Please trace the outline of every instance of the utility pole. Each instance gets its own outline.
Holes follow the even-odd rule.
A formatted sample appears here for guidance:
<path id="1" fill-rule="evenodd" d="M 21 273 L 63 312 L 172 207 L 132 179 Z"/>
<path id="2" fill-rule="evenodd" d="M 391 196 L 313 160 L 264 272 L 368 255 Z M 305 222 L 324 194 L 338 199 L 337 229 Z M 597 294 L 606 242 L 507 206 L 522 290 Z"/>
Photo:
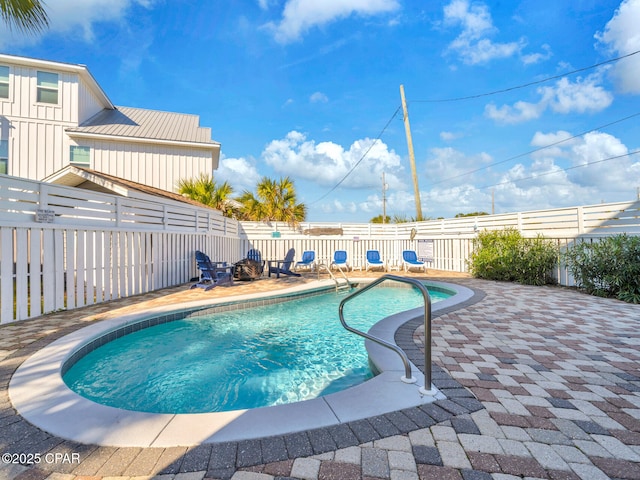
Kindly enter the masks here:
<path id="1" fill-rule="evenodd" d="M 421 205 L 417 174 L 412 140 L 409 120 L 403 85 L 400 85 L 400 90 L 403 112 L 403 116 L 408 147 L 409 157 L 413 180 L 415 202 L 416 204 L 416 220 L 419 221 L 423 220 Z"/>
<path id="2" fill-rule="evenodd" d="M 382 172 L 382 205 L 383 209 L 382 218 L 382 223 L 385 224 L 386 222 L 386 195 L 387 185 L 385 181 L 385 174 L 386 173 Z"/>

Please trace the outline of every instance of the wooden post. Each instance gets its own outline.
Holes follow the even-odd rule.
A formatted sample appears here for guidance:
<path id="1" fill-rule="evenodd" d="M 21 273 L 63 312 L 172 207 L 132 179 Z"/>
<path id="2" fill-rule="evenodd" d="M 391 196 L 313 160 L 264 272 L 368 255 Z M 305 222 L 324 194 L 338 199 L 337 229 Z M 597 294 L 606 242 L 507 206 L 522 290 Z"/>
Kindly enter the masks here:
<path id="1" fill-rule="evenodd" d="M 403 112 L 403 116 L 408 147 L 409 157 L 413 180 L 415 202 L 416 204 L 416 214 L 417 216 L 416 221 L 421 221 L 423 220 L 417 174 L 413 147 L 408 112 L 405 97 L 403 85 L 400 85 L 400 90 Z"/>

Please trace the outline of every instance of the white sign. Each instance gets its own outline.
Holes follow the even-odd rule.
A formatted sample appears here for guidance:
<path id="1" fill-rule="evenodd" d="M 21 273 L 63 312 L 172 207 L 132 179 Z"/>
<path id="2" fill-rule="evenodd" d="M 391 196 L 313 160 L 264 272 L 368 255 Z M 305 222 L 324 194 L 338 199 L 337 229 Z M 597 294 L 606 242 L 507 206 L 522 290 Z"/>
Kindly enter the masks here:
<path id="1" fill-rule="evenodd" d="M 54 210 L 50 209 L 36 209 L 35 221 L 39 223 L 53 223 L 55 218 L 55 214 Z"/>
<path id="2" fill-rule="evenodd" d="M 434 262 L 434 240 L 418 240 L 417 255 L 420 261 L 429 262 Z"/>

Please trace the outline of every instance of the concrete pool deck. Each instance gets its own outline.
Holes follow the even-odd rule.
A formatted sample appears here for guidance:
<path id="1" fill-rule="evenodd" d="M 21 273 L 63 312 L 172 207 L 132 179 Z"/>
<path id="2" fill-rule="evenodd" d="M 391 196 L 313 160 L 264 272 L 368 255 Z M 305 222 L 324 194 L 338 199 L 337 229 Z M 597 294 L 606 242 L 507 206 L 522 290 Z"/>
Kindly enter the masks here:
<path id="1" fill-rule="evenodd" d="M 19 465 L 7 456 L 0 465 L 0 478 L 68 480 L 80 477 L 150 477 L 183 480 L 217 478 L 268 480 L 275 478 L 334 479 L 386 478 L 395 479 L 507 479 L 524 477 L 558 479 L 640 478 L 640 306 L 584 295 L 569 289 L 554 287 L 529 287 L 463 278 L 444 278 L 480 292 L 476 304 L 440 314 L 433 322 L 434 379 L 448 398 L 429 408 L 399 411 L 347 424 L 343 428 L 321 429 L 300 435 L 174 448 L 125 448 L 103 447 L 67 441 L 35 428 L 16 413 L 7 394 L 7 383 L 19 365 L 46 345 L 96 319 L 184 300 L 195 295 L 229 295 L 245 289 L 269 289 L 310 279 L 265 280 L 202 293 L 177 289 L 56 314 L 0 327 L 0 448 L 3 453 L 41 454 L 42 461 L 36 465 Z M 421 327 L 409 324 L 398 331 L 395 338 L 419 363 Z"/>

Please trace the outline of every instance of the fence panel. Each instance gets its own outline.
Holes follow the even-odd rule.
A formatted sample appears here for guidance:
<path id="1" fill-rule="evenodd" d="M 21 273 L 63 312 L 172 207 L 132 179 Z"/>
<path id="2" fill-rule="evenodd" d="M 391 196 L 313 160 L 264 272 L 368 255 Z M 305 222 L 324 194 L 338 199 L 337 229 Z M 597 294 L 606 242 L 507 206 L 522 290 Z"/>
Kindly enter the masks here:
<path id="1" fill-rule="evenodd" d="M 185 283 L 198 274 L 194 258 L 195 249 L 204 251 L 215 261 L 235 262 L 244 257 L 250 248 L 261 249 L 264 259 L 283 259 L 289 247 L 296 249 L 296 260 L 300 259 L 303 251 L 314 250 L 319 262 L 330 263 L 336 250 L 346 250 L 350 265 L 364 269 L 366 250 L 377 249 L 389 265 L 399 267 L 403 250 L 417 250 L 417 240 L 433 240 L 434 259 L 428 266 L 436 269 L 465 272 L 476 234 L 485 229 L 519 228 L 524 236 L 544 235 L 553 239 L 562 250 L 577 241 L 597 241 L 604 236 L 620 233 L 640 235 L 640 201 L 625 202 L 537 211 L 387 225 L 347 223 L 304 223 L 293 228 L 281 222 L 237 222 L 212 209 L 195 207 L 171 200 L 153 202 L 38 182 L 0 175 L 0 323 L 6 323 L 62 309 L 69 309 Z M 573 280 L 565 265 L 559 262 L 555 275 L 562 285 L 573 285 Z"/>

